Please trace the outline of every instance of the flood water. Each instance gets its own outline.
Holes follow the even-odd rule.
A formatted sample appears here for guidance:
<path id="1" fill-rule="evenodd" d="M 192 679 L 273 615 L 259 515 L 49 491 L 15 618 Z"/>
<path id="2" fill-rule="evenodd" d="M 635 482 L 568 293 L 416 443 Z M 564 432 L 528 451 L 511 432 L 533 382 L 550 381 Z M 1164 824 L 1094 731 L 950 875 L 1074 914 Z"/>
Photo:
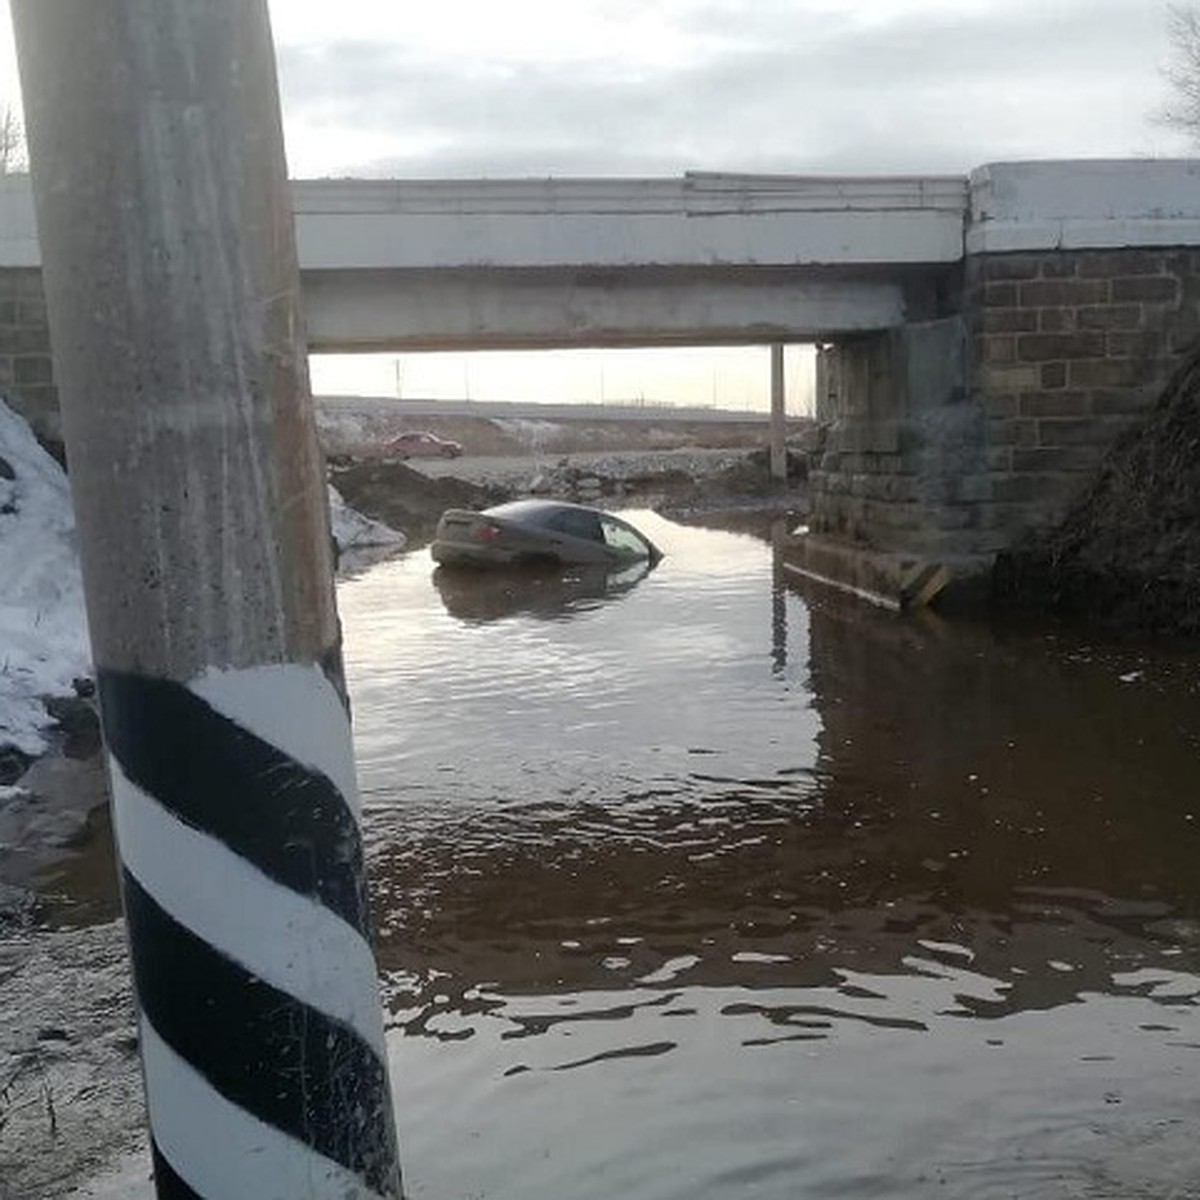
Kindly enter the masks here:
<path id="1" fill-rule="evenodd" d="M 375 566 L 340 586 L 407 1187 L 412 1198 L 699 1200 L 734 1197 L 1200 1197 L 1200 655 L 1084 642 L 1066 635 L 905 618 L 783 580 L 763 538 L 676 525 L 639 512 L 627 515 L 668 552 L 644 579 L 472 585 L 436 578 L 424 551 Z"/>

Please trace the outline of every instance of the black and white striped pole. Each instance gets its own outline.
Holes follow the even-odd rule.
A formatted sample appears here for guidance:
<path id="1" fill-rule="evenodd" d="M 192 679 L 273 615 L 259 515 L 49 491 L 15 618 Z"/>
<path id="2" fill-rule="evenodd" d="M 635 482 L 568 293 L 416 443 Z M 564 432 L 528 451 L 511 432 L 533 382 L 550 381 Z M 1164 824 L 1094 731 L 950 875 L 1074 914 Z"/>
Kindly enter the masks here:
<path id="1" fill-rule="evenodd" d="M 325 486 L 311 408 L 272 44 L 265 0 L 13 0 L 48 306 L 111 774 L 158 1197 L 212 1200 L 358 1200 L 400 1196 L 401 1187 L 364 877 L 354 771 L 332 584 Z"/>

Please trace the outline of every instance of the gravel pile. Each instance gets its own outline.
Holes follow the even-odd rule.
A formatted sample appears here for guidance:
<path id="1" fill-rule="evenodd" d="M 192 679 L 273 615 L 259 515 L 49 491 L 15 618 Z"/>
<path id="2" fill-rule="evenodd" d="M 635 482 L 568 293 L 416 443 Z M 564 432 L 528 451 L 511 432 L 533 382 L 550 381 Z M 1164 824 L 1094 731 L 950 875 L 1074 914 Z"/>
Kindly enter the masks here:
<path id="1" fill-rule="evenodd" d="M 681 450 L 643 450 L 619 452 L 589 452 L 560 456 L 506 456 L 466 457 L 455 460 L 414 464 L 421 472 L 432 477 L 454 477 L 485 487 L 505 490 L 514 494 L 546 495 L 567 499 L 619 495 L 632 491 L 678 486 L 711 478 L 745 460 L 745 450 L 688 448 Z"/>

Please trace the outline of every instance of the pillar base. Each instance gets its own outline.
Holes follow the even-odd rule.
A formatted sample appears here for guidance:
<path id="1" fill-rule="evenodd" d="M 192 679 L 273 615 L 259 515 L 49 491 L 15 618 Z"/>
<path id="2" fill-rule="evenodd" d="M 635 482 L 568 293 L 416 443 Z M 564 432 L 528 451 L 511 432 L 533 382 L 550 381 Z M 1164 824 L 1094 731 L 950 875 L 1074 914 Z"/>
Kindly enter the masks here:
<path id="1" fill-rule="evenodd" d="M 783 548 L 783 568 L 788 574 L 829 586 L 895 611 L 931 606 L 975 607 L 986 601 L 994 558 L 988 554 L 939 559 L 901 552 L 889 552 L 800 530 L 791 535 Z"/>

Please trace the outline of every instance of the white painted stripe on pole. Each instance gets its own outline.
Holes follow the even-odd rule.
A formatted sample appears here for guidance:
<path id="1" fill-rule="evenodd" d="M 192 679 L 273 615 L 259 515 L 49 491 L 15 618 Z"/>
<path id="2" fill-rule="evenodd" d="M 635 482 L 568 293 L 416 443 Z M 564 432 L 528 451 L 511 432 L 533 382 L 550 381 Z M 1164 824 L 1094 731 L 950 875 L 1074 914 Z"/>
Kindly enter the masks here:
<path id="1" fill-rule="evenodd" d="M 234 670 L 210 669 L 187 685 L 191 691 L 223 715 L 299 763 L 322 773 L 338 788 L 350 809 L 358 815 L 359 803 L 349 717 L 336 690 L 317 665 L 284 663 Z"/>
<path id="2" fill-rule="evenodd" d="M 379 1200 L 379 1195 L 356 1175 L 227 1101 L 161 1039 L 145 1016 L 140 1017 L 141 1046 L 151 1127 L 157 1146 L 179 1176 L 199 1195 L 212 1198 L 239 1197 L 256 1200 L 297 1200 L 302 1197 L 326 1200 Z"/>
<path id="3" fill-rule="evenodd" d="M 171 917 L 252 974 L 320 1012 L 351 1027 L 383 1060 L 385 1056 L 377 975 L 372 949 L 359 933 L 326 908 L 273 881 L 215 839 L 183 823 L 125 776 L 118 763 L 110 757 L 115 828 L 122 861 L 138 882 Z"/>

